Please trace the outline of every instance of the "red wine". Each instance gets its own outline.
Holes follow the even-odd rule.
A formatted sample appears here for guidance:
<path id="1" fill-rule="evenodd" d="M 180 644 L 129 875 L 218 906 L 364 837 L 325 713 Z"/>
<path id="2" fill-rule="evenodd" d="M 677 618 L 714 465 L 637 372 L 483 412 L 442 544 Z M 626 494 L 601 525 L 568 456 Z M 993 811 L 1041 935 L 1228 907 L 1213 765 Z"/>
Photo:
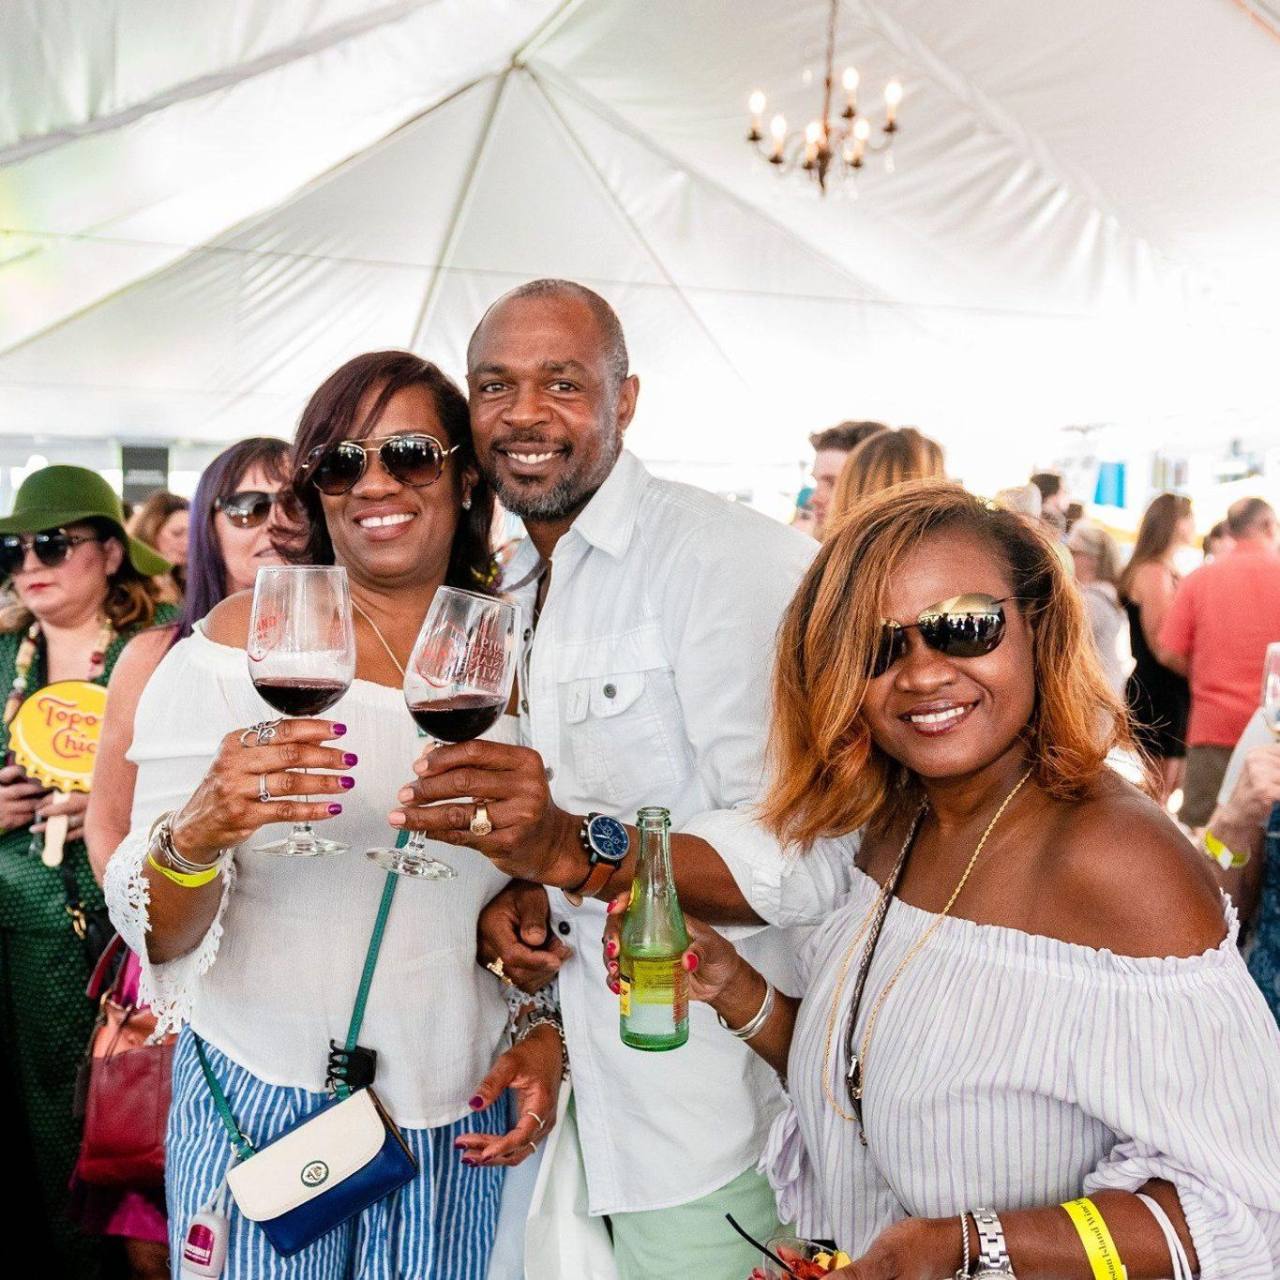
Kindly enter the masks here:
<path id="1" fill-rule="evenodd" d="M 416 722 L 425 733 L 440 741 L 455 743 L 471 740 L 482 734 L 498 720 L 506 701 L 481 694 L 465 694 L 450 698 L 414 704 L 409 709 Z"/>
<path id="2" fill-rule="evenodd" d="M 348 686 L 345 682 L 315 678 L 284 678 L 268 677 L 254 680 L 255 690 L 273 707 L 286 716 L 315 716 L 333 706 L 347 690 Z"/>

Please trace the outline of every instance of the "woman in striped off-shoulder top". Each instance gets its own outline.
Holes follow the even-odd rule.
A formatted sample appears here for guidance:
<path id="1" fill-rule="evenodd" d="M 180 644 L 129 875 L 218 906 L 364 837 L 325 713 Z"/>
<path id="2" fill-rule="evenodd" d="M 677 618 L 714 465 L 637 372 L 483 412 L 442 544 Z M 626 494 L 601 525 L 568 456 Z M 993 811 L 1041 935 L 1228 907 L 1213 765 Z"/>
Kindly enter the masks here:
<path id="1" fill-rule="evenodd" d="M 1090 1197 L 1083 1211 L 1101 1217 L 1130 1280 L 1198 1274 L 1205 1280 L 1267 1280 L 1280 1274 L 1280 1034 L 1236 951 L 1237 920 L 1191 847 L 1160 809 L 1107 767 L 1108 751 L 1130 740 L 1124 712 L 1097 669 L 1080 606 L 1050 543 L 1030 525 L 948 485 L 903 486 L 865 504 L 824 547 L 794 599 L 782 630 L 775 682 L 775 772 L 764 815 L 775 830 L 800 846 L 842 838 L 856 861 L 849 898 L 811 937 L 802 956 L 803 998 L 775 994 L 718 934 L 694 921 L 691 989 L 786 1077 L 792 1105 L 776 1124 L 764 1164 L 780 1196 L 781 1214 L 807 1236 L 835 1239 L 856 1261 L 838 1274 L 859 1280 L 933 1280 L 962 1273 L 968 1257 L 979 1274 L 1088 1280 L 1097 1275 L 1065 1202 Z"/>

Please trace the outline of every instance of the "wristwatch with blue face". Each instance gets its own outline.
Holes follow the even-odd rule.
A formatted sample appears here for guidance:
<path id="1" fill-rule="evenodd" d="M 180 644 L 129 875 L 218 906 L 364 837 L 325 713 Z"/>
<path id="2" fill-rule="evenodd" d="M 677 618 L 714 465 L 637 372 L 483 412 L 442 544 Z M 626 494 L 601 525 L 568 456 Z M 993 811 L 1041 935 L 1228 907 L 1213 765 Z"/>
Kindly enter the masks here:
<path id="1" fill-rule="evenodd" d="M 590 813 L 584 819 L 579 831 L 579 839 L 588 858 L 589 869 L 583 880 L 571 890 L 566 890 L 566 895 L 574 905 L 580 904 L 583 898 L 595 895 L 625 859 L 630 848 L 630 836 L 625 826 L 613 817 L 597 813 Z"/>

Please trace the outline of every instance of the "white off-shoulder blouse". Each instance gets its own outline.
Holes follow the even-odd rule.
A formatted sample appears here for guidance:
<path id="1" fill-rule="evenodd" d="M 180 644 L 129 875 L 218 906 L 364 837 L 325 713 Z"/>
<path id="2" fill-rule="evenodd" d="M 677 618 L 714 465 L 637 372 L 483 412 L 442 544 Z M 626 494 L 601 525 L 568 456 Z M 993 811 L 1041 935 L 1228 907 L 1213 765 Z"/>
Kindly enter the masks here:
<path id="1" fill-rule="evenodd" d="M 1201 1280 L 1271 1280 L 1280 1275 L 1280 1032 L 1239 957 L 1235 911 L 1226 903 L 1227 936 L 1218 948 L 1192 958 L 1136 959 L 1008 929 L 948 917 L 902 974 L 883 1006 L 864 1064 L 865 1148 L 854 1125 L 834 1112 L 823 1091 L 824 1050 L 841 961 L 879 892 L 875 881 L 855 870 L 850 898 L 809 939 L 800 961 L 805 992 L 787 1065 L 791 1105 L 775 1124 L 761 1165 L 779 1194 L 781 1219 L 796 1221 L 802 1235 L 834 1239 L 857 1257 L 888 1224 L 907 1216 L 942 1217 L 983 1205 L 1002 1210 L 1047 1206 L 1106 1188 L 1135 1190 L 1152 1177 L 1175 1184 L 1199 1256 Z M 860 1009 L 857 1045 L 875 999 L 910 947 L 937 917 L 895 898 L 888 912 Z M 846 1113 L 844 1029 L 861 942 L 840 998 L 827 1069 L 831 1092 Z"/>
<path id="2" fill-rule="evenodd" d="M 215 921 L 192 953 L 166 964 L 147 962 L 148 886 L 143 871 L 148 831 L 157 815 L 184 805 L 204 776 L 223 736 L 274 714 L 253 690 L 242 650 L 211 642 L 198 631 L 169 652 L 146 686 L 137 711 L 130 758 L 138 765 L 131 832 L 109 862 L 104 884 L 112 919 L 130 947 L 144 958 L 140 989 L 166 1030 L 186 1020 L 208 1041 L 267 1083 L 322 1090 L 331 1039 L 343 1043 L 386 874 L 363 855 L 366 848 L 395 841 L 386 820 L 422 746 L 400 690 L 357 679 L 328 715 L 349 728 L 334 744 L 357 754 L 354 789 L 338 796 L 345 810 L 316 829 L 352 845 L 343 855 L 304 859 L 257 853 L 254 848 L 285 833 L 284 824 L 268 825 L 236 850 Z M 396 890 L 359 1041 L 378 1052 L 378 1092 L 399 1124 L 412 1128 L 436 1127 L 468 1114 L 467 1100 L 488 1071 L 504 1033 L 507 1013 L 500 984 L 475 962 L 478 911 L 508 880 L 481 855 L 468 849 L 433 843 L 433 852 L 459 870 L 457 878 L 444 881 L 403 880 Z M 515 741 L 516 718 L 506 716 L 489 736 Z"/>

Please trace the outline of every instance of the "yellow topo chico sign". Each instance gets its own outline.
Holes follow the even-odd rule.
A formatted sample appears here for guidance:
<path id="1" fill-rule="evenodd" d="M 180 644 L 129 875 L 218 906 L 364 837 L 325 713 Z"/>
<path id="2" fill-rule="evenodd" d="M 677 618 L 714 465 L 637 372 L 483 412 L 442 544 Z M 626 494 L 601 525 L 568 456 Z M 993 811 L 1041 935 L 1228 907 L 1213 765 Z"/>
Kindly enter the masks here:
<path id="1" fill-rule="evenodd" d="M 10 726 L 10 745 L 14 759 L 34 780 L 63 792 L 89 791 L 107 700 L 107 689 L 86 681 L 73 680 L 53 683 L 34 692 L 23 702 Z"/>

